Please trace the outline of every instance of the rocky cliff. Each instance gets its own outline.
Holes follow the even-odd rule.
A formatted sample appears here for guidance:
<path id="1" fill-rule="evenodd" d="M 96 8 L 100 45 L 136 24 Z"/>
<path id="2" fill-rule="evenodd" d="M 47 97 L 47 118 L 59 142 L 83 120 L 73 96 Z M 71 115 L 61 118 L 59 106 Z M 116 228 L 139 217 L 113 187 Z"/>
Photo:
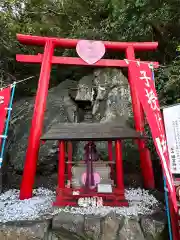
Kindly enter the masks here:
<path id="1" fill-rule="evenodd" d="M 123 117 L 126 121 L 131 113 L 131 101 L 128 84 L 127 80 L 119 69 L 110 69 L 96 69 L 91 75 L 85 76 L 77 82 L 71 80 L 67 80 L 61 83 L 57 86 L 49 90 L 46 112 L 45 111 L 44 127 L 43 132 L 45 132 L 54 124 L 65 122 L 80 122 L 85 121 L 85 108 L 90 105 L 92 116 L 92 121 L 97 122 L 111 121 L 115 119 L 120 119 Z M 23 168 L 27 145 L 30 126 L 33 112 L 34 98 L 28 98 L 20 100 L 14 104 L 8 146 L 8 152 L 10 156 L 10 160 L 14 168 L 21 171 Z M 57 142 L 46 142 L 45 144 L 41 145 L 38 164 L 43 172 L 47 171 L 50 172 L 56 168 L 57 162 Z M 74 158 L 78 159 L 82 159 L 83 155 L 83 144 L 78 145 L 76 144 L 74 151 Z M 103 152 L 104 155 L 107 155 L 107 148 L 105 144 L 102 143 L 98 145 L 99 151 Z"/>

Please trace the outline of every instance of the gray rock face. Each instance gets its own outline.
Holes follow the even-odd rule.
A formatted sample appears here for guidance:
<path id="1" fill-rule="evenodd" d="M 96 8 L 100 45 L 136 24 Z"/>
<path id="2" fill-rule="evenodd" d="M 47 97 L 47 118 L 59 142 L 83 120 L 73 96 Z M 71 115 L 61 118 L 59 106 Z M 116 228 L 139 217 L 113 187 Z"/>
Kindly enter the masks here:
<path id="1" fill-rule="evenodd" d="M 145 216 L 141 218 L 141 226 L 145 236 L 147 240 L 163 240 L 163 232 L 166 220 L 166 216 L 164 212 L 160 212 L 162 213 L 154 214 L 149 216 Z"/>
<path id="2" fill-rule="evenodd" d="M 50 223 L 49 221 L 37 222 L 38 221 L 32 222 L 28 222 L 22 221 L 24 222 L 5 224 L 7 225 L 0 225 L 0 239 L 3 240 L 32 240 L 30 239 L 37 240 L 44 240 L 48 234 L 49 227 Z"/>
<path id="3" fill-rule="evenodd" d="M 58 215 L 53 218 L 52 225 L 53 230 L 56 230 L 62 228 L 71 232 L 77 233 L 78 234 L 82 234 L 84 229 L 84 216 L 82 215 L 74 215 L 70 213 L 66 212 L 60 212 L 62 213 Z"/>
<path id="4" fill-rule="evenodd" d="M 28 98 L 30 99 L 21 100 L 14 104 L 11 125 L 11 129 L 12 127 L 14 133 L 12 137 L 10 136 L 11 143 L 9 148 L 9 152 L 11 161 L 16 169 L 21 170 L 23 169 L 23 166 L 27 147 L 29 132 L 31 124 L 32 116 L 33 112 L 34 98 Z M 45 113 L 44 123 L 44 127 L 43 132 L 45 132 L 54 124 L 71 121 L 75 118 L 77 112 L 76 110 L 76 106 L 69 96 L 68 91 L 69 88 L 76 88 L 77 84 L 75 81 L 67 80 L 56 87 L 50 90 L 47 101 L 47 109 Z M 48 171 L 54 168 L 54 160 L 56 163 L 57 143 L 55 142 L 46 142 L 45 144 L 41 144 L 39 155 L 39 164 L 43 163 L 48 164 Z"/>
<path id="5" fill-rule="evenodd" d="M 113 212 L 104 217 L 98 216 L 94 216 L 90 215 L 84 216 L 77 214 L 76 215 L 69 213 L 65 212 L 61 212 L 50 220 L 46 221 L 19 222 L 0 225 L 0 239 L 3 240 L 37 240 L 86 240 L 152 240 L 167 240 L 168 236 L 164 234 L 166 225 L 166 221 L 159 212 L 162 218 L 163 219 L 159 218 L 157 221 L 157 217 L 153 216 L 144 216 L 140 219 L 134 218 L 128 218 L 121 216 L 116 216 Z M 158 224 L 156 224 L 151 227 L 152 221 L 158 222 Z M 147 220 L 146 224 L 149 224 L 149 228 L 150 229 L 146 228 L 145 219 Z"/>
<path id="6" fill-rule="evenodd" d="M 79 122 L 83 121 L 83 111 L 82 106 L 79 105 L 79 101 L 85 105 L 90 102 L 92 110 L 93 121 L 98 122 L 111 121 L 123 116 L 127 120 L 131 112 L 131 100 L 127 80 L 119 69 L 106 69 L 98 69 L 92 74 L 84 77 L 78 82 L 67 80 L 55 87 L 49 90 L 45 115 L 43 132 L 45 132 L 54 124 L 66 122 Z M 16 170 L 22 170 L 26 153 L 27 146 L 33 111 L 34 98 L 28 98 L 14 103 L 11 125 L 11 133 L 9 137 L 8 151 L 10 155 L 10 160 Z M 51 172 L 55 169 L 57 160 L 57 142 L 47 142 L 45 144 L 41 144 L 39 155 L 39 161 L 38 163 L 43 173 L 47 173 Z M 77 152 L 75 149 L 75 157 L 79 159 L 83 159 L 83 145 L 76 144 L 75 148 L 79 147 Z M 107 153 L 107 145 L 103 143 L 99 143 L 97 146 L 98 150 Z"/>
<path id="7" fill-rule="evenodd" d="M 110 121 L 121 116 L 125 117 L 125 119 L 129 119 L 128 118 L 131 114 L 131 101 L 130 92 L 128 84 L 128 81 L 119 69 L 111 69 L 105 68 L 107 69 L 99 69 L 95 70 L 94 74 L 95 76 L 94 82 L 97 90 L 97 94 L 93 107 L 93 113 L 96 119 L 100 120 L 101 121 Z"/>
<path id="8" fill-rule="evenodd" d="M 101 217 L 97 216 L 89 215 L 87 216 L 85 216 L 84 228 L 84 232 L 85 231 L 87 236 L 94 239 L 94 240 L 98 240 L 100 238 L 101 232 Z"/>
<path id="9" fill-rule="evenodd" d="M 137 219 L 130 219 L 124 218 L 124 222 L 121 229 L 120 230 L 118 236 L 119 240 L 145 240 L 142 230 L 139 223 Z"/>
<path id="10" fill-rule="evenodd" d="M 106 240 L 110 239 L 115 240 L 117 239 L 118 229 L 119 231 L 120 223 L 119 218 L 116 217 L 114 213 L 112 213 L 108 215 L 102 220 L 102 234 L 100 239 L 102 240 Z"/>

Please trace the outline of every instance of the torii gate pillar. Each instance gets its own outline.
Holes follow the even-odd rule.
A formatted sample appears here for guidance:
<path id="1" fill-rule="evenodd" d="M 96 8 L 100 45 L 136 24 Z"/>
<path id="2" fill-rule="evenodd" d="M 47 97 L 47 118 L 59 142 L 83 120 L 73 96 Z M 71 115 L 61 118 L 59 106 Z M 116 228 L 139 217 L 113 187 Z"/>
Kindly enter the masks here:
<path id="1" fill-rule="evenodd" d="M 154 176 L 152 170 L 152 163 L 149 149 L 146 146 L 144 140 L 138 140 L 138 145 L 140 157 L 140 162 L 142 173 L 142 174 L 144 181 L 144 187 L 147 188 L 153 188 L 155 185 L 154 180 Z M 130 87 L 132 103 L 134 117 L 135 127 L 137 132 L 143 133 L 144 131 L 144 114 L 142 106 L 140 102 L 137 94 L 132 83 L 133 79 L 133 72 L 130 65 L 128 68 L 128 78 Z M 136 61 L 135 57 L 134 48 L 130 45 L 126 50 L 126 58 L 131 61 Z"/>
<path id="2" fill-rule="evenodd" d="M 34 111 L 31 126 L 29 138 L 28 146 L 26 154 L 26 158 L 24 168 L 24 172 L 21 186 L 20 197 L 21 200 L 31 198 L 32 196 L 32 190 L 34 183 L 34 181 L 36 170 L 38 156 L 40 145 L 40 138 L 42 134 L 43 123 L 44 119 L 44 114 L 46 107 L 46 103 L 48 94 L 48 90 L 50 77 L 52 62 L 52 58 L 54 50 L 54 45 L 52 41 L 47 41 L 45 45 L 44 52 L 42 60 L 40 75 L 38 85 L 34 107 Z"/>
<path id="3" fill-rule="evenodd" d="M 58 64 L 81 65 L 87 66 L 89 65 L 79 58 L 53 56 L 54 48 L 59 46 L 65 48 L 75 48 L 78 42 L 78 39 L 71 39 L 51 38 L 17 34 L 17 37 L 20 42 L 24 44 L 35 45 L 44 45 L 44 54 L 32 55 L 16 55 L 16 60 L 22 62 L 37 63 L 41 63 L 41 69 L 37 92 L 35 101 L 34 110 L 27 151 L 22 182 L 20 193 L 20 199 L 27 199 L 32 197 L 32 192 L 36 170 L 38 155 L 40 144 L 40 139 L 42 132 L 44 116 L 46 105 L 51 68 L 52 64 Z M 129 81 L 131 92 L 132 101 L 135 125 L 137 131 L 143 133 L 144 129 L 144 114 L 135 90 L 131 82 L 133 75 L 131 68 L 131 64 L 128 65 L 127 61 L 123 60 L 101 59 L 92 66 L 99 67 L 128 67 L 129 77 Z M 155 50 L 159 44 L 155 42 L 136 43 L 118 42 L 103 42 L 106 49 L 116 50 L 117 51 L 124 50 L 126 53 L 127 60 L 135 60 L 135 56 L 134 51 L 137 50 L 142 51 Z M 149 151 L 145 145 L 144 140 L 139 140 L 138 144 L 140 153 L 140 158 L 142 173 L 144 180 L 144 186 L 148 188 L 155 188 L 152 164 Z M 158 63 L 153 63 L 157 68 Z"/>

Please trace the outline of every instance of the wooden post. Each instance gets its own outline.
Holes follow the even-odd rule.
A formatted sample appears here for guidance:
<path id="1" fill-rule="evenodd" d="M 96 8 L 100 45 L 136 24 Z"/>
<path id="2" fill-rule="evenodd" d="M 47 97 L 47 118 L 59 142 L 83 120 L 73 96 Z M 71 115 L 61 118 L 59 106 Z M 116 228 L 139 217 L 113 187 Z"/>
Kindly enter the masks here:
<path id="1" fill-rule="evenodd" d="M 64 141 L 59 141 L 59 156 L 58 171 L 58 190 L 60 189 L 64 189 L 65 187 L 65 145 Z"/>
<path id="2" fill-rule="evenodd" d="M 109 161 L 110 165 L 109 163 L 111 171 L 110 173 L 112 181 L 113 180 L 112 177 L 113 177 L 114 169 L 113 168 L 114 166 L 112 162 L 113 160 L 113 150 L 112 152 L 113 148 L 113 142 L 112 141 L 108 141 L 108 153 Z"/>
<path id="3" fill-rule="evenodd" d="M 73 153 L 72 142 L 69 141 L 68 144 L 68 179 L 71 183 L 72 177 L 72 157 Z"/>
<path id="4" fill-rule="evenodd" d="M 122 151 L 122 147 L 121 142 L 120 140 L 116 140 L 115 142 L 116 156 L 116 175 L 117 189 L 120 191 L 124 191 L 124 183 L 123 170 L 123 166 Z"/>

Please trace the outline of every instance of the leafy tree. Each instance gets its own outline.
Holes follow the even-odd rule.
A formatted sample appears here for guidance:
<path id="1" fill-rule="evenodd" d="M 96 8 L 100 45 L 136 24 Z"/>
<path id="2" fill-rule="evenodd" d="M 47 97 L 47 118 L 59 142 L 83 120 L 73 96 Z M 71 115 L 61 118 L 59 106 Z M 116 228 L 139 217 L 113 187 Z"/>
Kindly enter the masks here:
<path id="1" fill-rule="evenodd" d="M 137 56 L 146 59 L 159 60 L 161 65 L 165 65 L 165 67 L 159 69 L 156 73 L 157 87 L 163 104 L 170 104 L 179 101 L 180 97 L 178 89 L 179 83 L 179 61 L 176 50 L 180 42 L 180 34 L 178 30 L 180 27 L 180 4 L 179 0 L 158 0 L 156 1 L 150 0 L 73 0 L 1 0 L 0 5 L 0 22 L 1 26 L 0 33 L 0 75 L 3 83 L 9 81 L 13 81 L 13 77 L 20 79 L 30 75 L 38 75 L 39 71 L 39 67 L 32 65 L 28 65 L 24 64 L 23 70 L 22 65 L 15 61 L 15 54 L 19 52 L 26 53 L 42 52 L 42 49 L 34 47 L 27 47 L 19 44 L 16 40 L 16 33 L 20 33 L 47 36 L 52 36 L 72 38 L 99 39 L 104 39 L 118 41 L 159 41 L 159 47 L 157 53 L 142 53 Z M 68 76 L 74 77 L 74 68 L 69 68 L 65 72 L 60 66 L 61 78 L 57 78 L 55 74 L 52 75 L 54 85 Z M 30 93 L 35 87 L 37 79 L 28 84 L 28 88 L 26 94 Z M 62 55 L 75 54 L 72 51 L 60 49 L 56 54 Z M 81 68 L 78 68 L 78 72 L 81 72 Z M 24 93 L 24 85 L 22 89 Z"/>

